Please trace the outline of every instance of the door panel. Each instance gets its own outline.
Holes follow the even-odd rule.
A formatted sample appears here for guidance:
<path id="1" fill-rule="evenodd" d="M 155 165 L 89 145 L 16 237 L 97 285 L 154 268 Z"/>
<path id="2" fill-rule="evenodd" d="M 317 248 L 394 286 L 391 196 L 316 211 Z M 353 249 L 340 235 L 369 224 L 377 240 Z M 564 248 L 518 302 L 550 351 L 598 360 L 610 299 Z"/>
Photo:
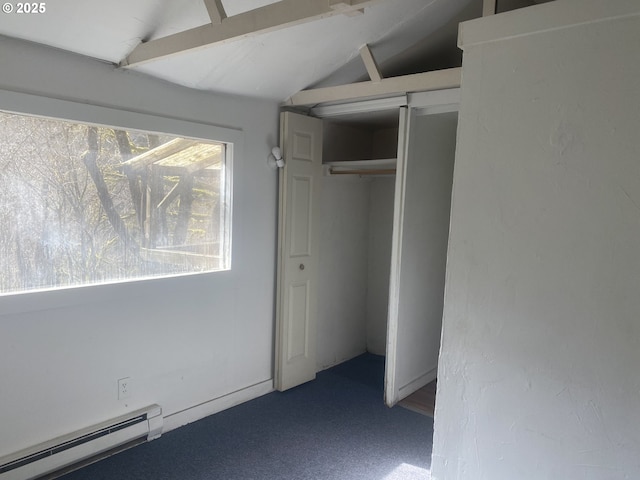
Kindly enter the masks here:
<path id="1" fill-rule="evenodd" d="M 391 406 L 436 378 L 441 329 L 451 193 L 457 124 L 457 113 L 419 115 L 416 110 L 403 109 L 400 127 L 398 166 L 397 170 L 389 312 L 387 340 L 387 357 L 385 377 L 385 402 Z"/>
<path id="2" fill-rule="evenodd" d="M 289 328 L 287 356 L 287 361 L 290 362 L 300 357 L 306 357 L 308 353 L 309 311 L 308 310 L 309 284 L 307 282 L 300 284 L 295 284 L 290 286 L 289 299 L 289 310 L 288 314 Z"/>
<path id="3" fill-rule="evenodd" d="M 299 131 L 294 131 L 293 134 L 292 158 L 296 160 L 313 162 L 313 155 L 314 139 L 312 133 Z"/>
<path id="4" fill-rule="evenodd" d="M 316 378 L 316 328 L 318 260 L 317 221 L 319 205 L 319 177 L 322 172 L 322 120 L 289 112 L 281 113 L 281 145 L 286 165 L 280 171 L 278 266 L 276 320 L 276 343 L 275 388 L 282 391 Z"/>
<path id="5" fill-rule="evenodd" d="M 291 219 L 291 245 L 290 256 L 294 257 L 309 256 L 311 247 L 311 221 L 313 216 L 311 211 L 312 205 L 312 195 L 313 191 L 312 178 L 308 176 L 294 176 L 292 180 L 291 202 L 293 211 Z"/>

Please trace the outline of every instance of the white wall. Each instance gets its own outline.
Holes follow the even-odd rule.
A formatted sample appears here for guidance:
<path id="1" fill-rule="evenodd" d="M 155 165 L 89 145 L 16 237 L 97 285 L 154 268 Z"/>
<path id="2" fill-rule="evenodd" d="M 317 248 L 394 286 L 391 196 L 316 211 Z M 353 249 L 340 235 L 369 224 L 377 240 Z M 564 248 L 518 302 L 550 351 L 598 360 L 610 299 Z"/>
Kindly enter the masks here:
<path id="1" fill-rule="evenodd" d="M 367 351 L 377 355 L 386 355 L 388 305 L 389 301 L 389 289 L 395 189 L 396 175 L 387 177 L 372 177 L 370 190 L 369 213 L 369 253 L 367 303 Z M 374 129 L 372 140 L 372 147 L 373 157 L 385 159 L 396 157 L 398 144 L 398 126 Z"/>
<path id="2" fill-rule="evenodd" d="M 374 178 L 370 183 L 369 218 L 368 263 L 366 318 L 366 340 L 368 352 L 379 355 L 385 355 L 386 351 L 387 325 L 391 255 L 395 183 L 395 176 Z"/>
<path id="3" fill-rule="evenodd" d="M 640 477 L 640 228 L 640 7 L 637 1 L 566 0 L 463 24 L 460 38 L 464 51 L 462 98 L 453 196 L 443 332 L 438 384 L 432 474 L 437 480 L 568 479 L 628 479 Z"/>
<path id="4" fill-rule="evenodd" d="M 397 157 L 398 139 L 398 127 L 397 124 L 395 126 L 375 129 L 373 132 L 372 141 L 372 158 L 377 159 L 389 159 Z"/>
<path id="5" fill-rule="evenodd" d="M 373 158 L 372 154 L 373 138 L 373 132 L 369 129 L 365 128 L 360 125 L 351 125 L 337 122 L 325 119 L 323 122 L 323 162 L 348 161 L 369 159 Z"/>
<path id="6" fill-rule="evenodd" d="M 119 70 L 97 61 L 2 37 L 0 44 L 0 109 L 29 110 L 33 113 L 61 114 L 99 123 L 117 123 L 130 117 L 129 112 L 140 112 L 232 128 L 241 137 L 234 165 L 233 234 L 232 271 L 187 277 L 0 297 L 0 456 L 154 402 L 162 405 L 168 428 L 172 428 L 219 408 L 210 400 L 250 387 L 244 395 L 249 397 L 270 391 L 272 374 L 276 219 L 277 194 L 275 172 L 266 167 L 266 155 L 277 140 L 278 109 L 275 103 L 196 92 Z M 117 378 L 132 377 L 133 396 L 125 402 L 117 400 Z M 79 102 L 84 105 L 55 104 L 44 98 L 16 97 L 12 91 Z M 86 108 L 86 104 L 110 107 L 116 110 Z M 230 402 L 243 396 L 232 395 Z"/>
<path id="7" fill-rule="evenodd" d="M 317 333 L 317 368 L 321 370 L 337 364 L 366 352 L 366 310 L 368 265 L 369 211 L 370 182 L 357 177 L 345 176 L 322 177 L 321 186 L 320 239 Z"/>

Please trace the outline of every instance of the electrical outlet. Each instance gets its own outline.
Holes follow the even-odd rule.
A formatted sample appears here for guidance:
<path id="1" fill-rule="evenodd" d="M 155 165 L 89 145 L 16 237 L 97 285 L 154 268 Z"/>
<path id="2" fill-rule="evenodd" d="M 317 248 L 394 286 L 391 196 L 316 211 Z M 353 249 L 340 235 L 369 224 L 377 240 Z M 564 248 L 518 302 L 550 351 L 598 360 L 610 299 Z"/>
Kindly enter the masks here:
<path id="1" fill-rule="evenodd" d="M 118 400 L 128 399 L 131 395 L 132 381 L 130 377 L 125 377 L 127 378 L 118 379 Z"/>

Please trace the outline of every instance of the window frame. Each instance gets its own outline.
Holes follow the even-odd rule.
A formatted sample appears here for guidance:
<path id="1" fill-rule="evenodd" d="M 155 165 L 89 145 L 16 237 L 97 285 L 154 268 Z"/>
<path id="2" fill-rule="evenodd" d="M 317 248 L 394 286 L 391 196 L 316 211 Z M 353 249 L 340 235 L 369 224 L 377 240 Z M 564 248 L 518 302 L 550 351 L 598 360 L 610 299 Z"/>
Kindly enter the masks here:
<path id="1" fill-rule="evenodd" d="M 231 273 L 233 263 L 233 239 L 234 181 L 233 176 L 234 166 L 242 157 L 242 148 L 244 140 L 244 133 L 241 128 L 236 128 L 160 114 L 128 110 L 30 94 L 0 90 L 0 111 L 12 114 L 32 116 L 55 120 L 75 122 L 101 127 L 129 130 L 136 130 L 150 133 L 171 135 L 198 140 L 225 143 L 225 192 L 228 209 L 227 228 L 225 232 L 226 256 L 226 264 L 224 269 L 204 272 L 193 272 L 116 280 L 102 283 L 52 287 L 14 292 L 0 292 L 0 304 L 13 310 L 9 304 L 12 298 L 22 304 L 21 298 L 36 296 L 50 299 L 56 306 L 78 304 L 74 291 L 82 289 L 83 296 L 93 289 L 96 295 L 88 295 L 85 299 L 92 298 L 97 299 L 109 289 L 115 294 L 119 291 L 124 293 L 128 284 L 148 284 L 187 277 L 217 276 Z M 39 310 L 46 307 L 34 305 L 30 308 L 18 308 L 19 311 Z"/>

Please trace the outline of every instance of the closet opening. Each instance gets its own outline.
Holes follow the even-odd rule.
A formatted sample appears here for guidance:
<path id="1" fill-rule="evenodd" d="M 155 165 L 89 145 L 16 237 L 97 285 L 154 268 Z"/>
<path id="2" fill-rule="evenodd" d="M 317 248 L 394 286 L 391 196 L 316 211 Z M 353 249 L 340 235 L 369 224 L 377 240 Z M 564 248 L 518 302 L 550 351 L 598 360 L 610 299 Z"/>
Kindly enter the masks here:
<path id="1" fill-rule="evenodd" d="M 279 288 L 277 309 L 275 386 L 281 391 L 313 379 L 317 373 L 364 354 L 379 360 L 373 362 L 381 392 L 385 404 L 391 407 L 436 380 L 442 319 L 449 222 L 455 152 L 459 89 L 412 93 L 401 98 L 376 100 L 312 108 L 311 116 L 288 112 L 281 113 L 281 138 L 286 164 L 280 172 L 280 213 Z"/>
<path id="2" fill-rule="evenodd" d="M 382 357 L 386 351 L 386 342 L 391 250 L 393 223 L 398 137 L 399 109 L 349 114 L 323 119 L 323 174 L 321 178 L 321 203 L 319 221 L 320 248 L 319 261 L 317 333 L 318 337 L 317 364 L 320 369 L 326 369 L 365 352 Z M 384 360 L 381 359 L 380 381 L 383 381 Z"/>
<path id="3" fill-rule="evenodd" d="M 365 352 L 380 358 L 374 367 L 388 405 L 398 404 L 433 417 L 435 406 L 437 364 L 441 326 L 450 204 L 458 113 L 445 108 L 434 111 L 427 108 L 396 108 L 385 111 L 349 114 L 323 120 L 323 175 L 321 181 L 319 279 L 318 283 L 317 360 L 318 370 L 324 370 Z M 395 324 L 389 329 L 389 318 L 395 319 Z M 394 304 L 390 310 L 390 293 Z"/>

